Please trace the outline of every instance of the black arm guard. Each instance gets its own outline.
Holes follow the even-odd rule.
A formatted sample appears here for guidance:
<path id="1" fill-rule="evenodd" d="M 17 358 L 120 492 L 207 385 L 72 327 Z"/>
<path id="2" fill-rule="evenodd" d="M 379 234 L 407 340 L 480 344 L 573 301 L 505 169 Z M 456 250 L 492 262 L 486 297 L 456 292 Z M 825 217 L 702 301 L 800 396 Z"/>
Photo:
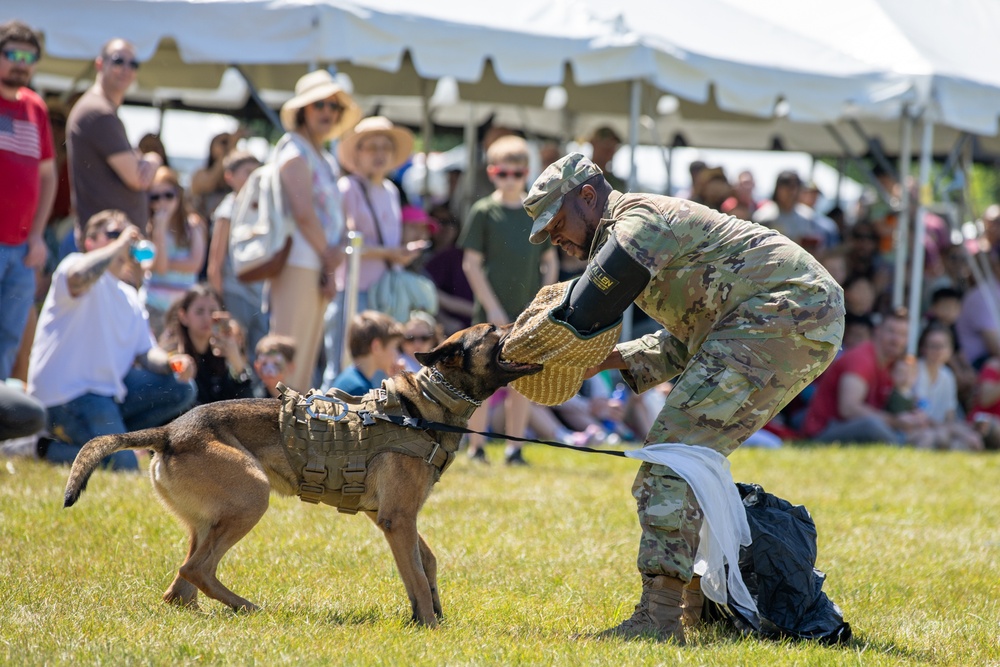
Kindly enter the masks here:
<path id="1" fill-rule="evenodd" d="M 618 321 L 625 310 L 645 288 L 651 278 L 649 271 L 622 249 L 612 234 L 588 265 L 584 275 L 576 282 L 563 312 L 554 313 L 557 318 L 568 323 L 581 334 L 587 334 L 602 330 Z"/>

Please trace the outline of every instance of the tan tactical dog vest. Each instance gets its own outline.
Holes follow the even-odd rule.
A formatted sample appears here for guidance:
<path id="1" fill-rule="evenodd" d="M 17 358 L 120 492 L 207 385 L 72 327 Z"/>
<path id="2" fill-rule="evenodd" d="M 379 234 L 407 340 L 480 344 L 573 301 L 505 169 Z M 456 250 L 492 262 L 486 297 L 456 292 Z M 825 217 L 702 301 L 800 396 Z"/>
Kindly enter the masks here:
<path id="1" fill-rule="evenodd" d="M 355 397 L 335 388 L 324 394 L 311 388 L 304 396 L 286 387 L 282 387 L 280 428 L 291 466 L 299 475 L 299 498 L 305 502 L 330 504 L 345 513 L 357 513 L 359 501 L 366 491 L 367 468 L 374 456 L 386 452 L 395 452 L 423 459 L 437 469 L 440 475 L 455 458 L 455 451 L 448 452 L 423 430 L 396 425 L 374 415 L 408 417 L 400 403 L 393 379 L 386 379 L 379 389 L 370 390 L 364 397 Z"/>

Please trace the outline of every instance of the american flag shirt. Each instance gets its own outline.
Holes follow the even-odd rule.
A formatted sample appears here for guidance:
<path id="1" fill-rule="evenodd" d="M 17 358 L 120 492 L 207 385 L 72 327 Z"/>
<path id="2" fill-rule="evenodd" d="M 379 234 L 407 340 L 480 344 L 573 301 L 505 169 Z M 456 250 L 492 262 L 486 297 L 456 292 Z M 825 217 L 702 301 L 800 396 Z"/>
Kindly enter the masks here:
<path id="1" fill-rule="evenodd" d="M 38 203 L 40 193 L 39 164 L 54 157 L 54 149 L 46 105 L 39 96 L 28 88 L 21 88 L 15 101 L 0 98 L 0 203 L 0 245 L 20 245 L 27 240 Z"/>

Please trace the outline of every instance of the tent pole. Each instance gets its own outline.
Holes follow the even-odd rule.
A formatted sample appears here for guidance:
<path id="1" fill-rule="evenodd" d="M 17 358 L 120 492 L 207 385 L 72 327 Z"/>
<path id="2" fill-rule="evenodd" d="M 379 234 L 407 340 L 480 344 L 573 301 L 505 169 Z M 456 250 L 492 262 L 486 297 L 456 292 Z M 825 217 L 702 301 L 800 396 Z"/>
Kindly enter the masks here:
<path id="1" fill-rule="evenodd" d="M 345 369 L 353 363 L 347 336 L 350 324 L 358 311 L 359 292 L 358 288 L 360 271 L 361 255 L 363 248 L 363 236 L 360 232 L 351 231 L 347 233 L 348 244 L 346 248 L 347 258 L 347 271 L 345 291 L 342 297 L 344 306 L 340 326 L 343 330 L 344 347 L 339 351 L 341 355 L 340 368 Z"/>
<path id="2" fill-rule="evenodd" d="M 254 101 L 274 127 L 280 130 L 284 129 L 277 113 L 264 102 L 254 84 L 241 66 L 235 64 L 230 66 L 235 68 L 244 80 L 248 88 L 250 97 Z"/>
<path id="3" fill-rule="evenodd" d="M 421 189 L 422 208 L 426 211 L 430 209 L 430 174 L 429 157 L 434 136 L 434 129 L 430 104 L 430 91 L 431 81 L 424 79 L 421 83 L 422 132 L 423 138 L 424 166 L 424 177 Z"/>
<path id="4" fill-rule="evenodd" d="M 919 175 L 920 186 L 919 205 L 915 219 L 915 231 L 913 243 L 913 258 L 911 270 L 909 309 L 909 339 L 907 350 L 909 354 L 915 355 L 918 340 L 923 291 L 924 249 L 926 209 L 933 197 L 930 191 L 930 177 L 934 123 L 925 113 L 923 124 L 923 132 Z M 904 199 L 909 198 L 904 181 Z"/>
<path id="5" fill-rule="evenodd" d="M 630 191 L 636 191 L 638 183 L 636 169 L 636 151 L 638 142 L 639 110 L 641 103 L 641 94 L 642 92 L 640 80 L 632 80 L 630 87 L 629 127 L 630 165 L 630 173 L 628 181 L 628 186 Z"/>
<path id="6" fill-rule="evenodd" d="M 899 171 L 903 194 L 900 200 L 899 222 L 896 231 L 897 237 L 894 243 L 896 251 L 894 272 L 892 305 L 896 309 L 904 304 L 905 296 L 905 281 L 907 254 L 909 247 L 909 230 L 911 226 L 911 202 L 906 181 L 910 173 L 912 156 L 912 132 L 914 120 L 908 109 L 904 107 L 901 131 Z"/>
<path id="7" fill-rule="evenodd" d="M 636 153 L 638 141 L 639 115 L 639 110 L 641 103 L 642 85 L 640 80 L 636 79 L 631 82 L 630 93 L 629 122 L 630 168 L 628 183 L 629 191 L 636 192 L 638 186 Z M 632 340 L 634 305 L 630 305 L 623 315 L 623 324 L 621 338 L 624 341 Z"/>
<path id="8" fill-rule="evenodd" d="M 960 167 L 960 163 L 965 151 L 965 146 L 970 138 L 968 133 L 962 132 L 952 147 L 947 158 L 935 180 L 935 191 L 941 191 L 941 185 L 944 178 L 957 172 Z"/>
<path id="9" fill-rule="evenodd" d="M 847 122 L 855 132 L 867 145 L 876 162 L 889 173 L 894 173 L 895 167 L 882 151 L 879 143 L 871 138 L 864 130 L 860 124 L 856 119 L 852 119 Z"/>
<path id="10" fill-rule="evenodd" d="M 828 123 L 823 126 L 839 146 L 844 156 L 852 163 L 863 173 L 870 184 L 874 187 L 880 198 L 884 203 L 892 205 L 891 194 L 886 191 L 875 177 L 871 169 L 854 155 L 850 147 L 833 125 Z"/>
<path id="11" fill-rule="evenodd" d="M 463 191 L 461 195 L 467 206 L 471 206 L 474 202 L 475 183 L 478 176 L 478 162 L 477 127 L 475 121 L 475 113 L 474 104 L 467 102 L 468 114 L 464 131 L 464 141 L 466 150 L 467 164 L 462 180 Z M 468 207 L 460 213 L 462 217 L 461 225 L 467 224 Z"/>

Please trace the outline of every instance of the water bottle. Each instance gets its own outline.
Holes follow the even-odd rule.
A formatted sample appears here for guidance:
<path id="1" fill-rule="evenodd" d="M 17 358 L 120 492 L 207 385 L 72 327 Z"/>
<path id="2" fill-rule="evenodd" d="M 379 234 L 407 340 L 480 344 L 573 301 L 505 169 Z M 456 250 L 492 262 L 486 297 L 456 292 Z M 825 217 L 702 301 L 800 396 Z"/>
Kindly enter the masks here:
<path id="1" fill-rule="evenodd" d="M 139 240 L 131 245 L 130 251 L 132 256 L 143 268 L 147 268 L 152 262 L 156 254 L 156 250 L 155 246 L 151 241 L 145 240 Z"/>

